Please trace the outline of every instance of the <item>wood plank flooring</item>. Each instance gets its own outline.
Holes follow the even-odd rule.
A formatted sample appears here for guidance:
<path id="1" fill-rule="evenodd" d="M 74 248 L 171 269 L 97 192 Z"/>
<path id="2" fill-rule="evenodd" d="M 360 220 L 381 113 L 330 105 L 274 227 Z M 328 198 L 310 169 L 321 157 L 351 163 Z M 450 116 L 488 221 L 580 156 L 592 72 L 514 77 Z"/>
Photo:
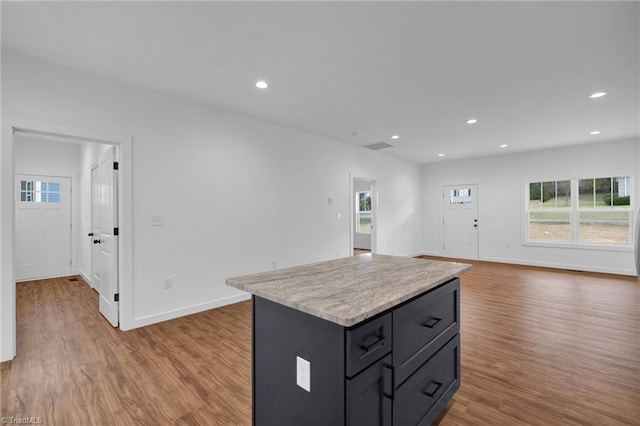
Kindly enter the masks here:
<path id="1" fill-rule="evenodd" d="M 126 332 L 113 329 L 97 312 L 97 294 L 80 279 L 59 278 L 17 284 L 17 328 L 18 358 L 0 365 L 0 417 L 42 416 L 45 425 L 196 425 L 251 424 L 250 302 L 244 302 Z M 473 261 L 474 269 L 463 275 L 461 291 L 462 386 L 436 423 L 443 426 L 456 425 L 640 425 L 640 286 L 634 277 L 572 272 Z"/>
<path id="2" fill-rule="evenodd" d="M 26 282 L 17 284 L 17 358 L 1 365 L 1 417 L 42 417 L 45 425 L 154 425 L 177 424 L 191 425 L 248 424 L 251 412 L 250 355 L 251 346 L 250 301 L 125 332 L 112 328 L 97 310 L 98 296 L 83 280 L 58 279 Z"/>

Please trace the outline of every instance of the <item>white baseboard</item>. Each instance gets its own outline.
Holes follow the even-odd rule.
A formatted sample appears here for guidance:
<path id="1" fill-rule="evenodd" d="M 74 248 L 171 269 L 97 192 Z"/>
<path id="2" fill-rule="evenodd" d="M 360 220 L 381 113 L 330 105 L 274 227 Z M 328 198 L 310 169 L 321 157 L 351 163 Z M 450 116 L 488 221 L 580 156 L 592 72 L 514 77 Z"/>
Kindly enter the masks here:
<path id="1" fill-rule="evenodd" d="M 415 257 L 425 254 L 422 252 L 413 252 L 415 253 L 411 253 L 402 255 L 402 257 Z"/>
<path id="2" fill-rule="evenodd" d="M 574 265 L 549 262 L 540 262 L 517 259 L 486 257 L 482 257 L 477 260 L 481 261 L 510 264 L 518 265 L 542 267 L 557 269 L 592 272 L 599 273 L 605 273 L 619 275 L 636 276 L 636 271 L 627 269 L 600 267 L 595 267 L 587 265 Z M 439 257 L 446 257 L 441 254 L 443 253 L 427 251 L 420 254 L 425 255 Z"/>
<path id="3" fill-rule="evenodd" d="M 133 324 L 133 328 L 137 328 L 173 319 L 180 317 L 197 313 L 235 303 L 251 299 L 251 295 L 248 293 L 244 293 L 238 295 L 207 302 L 161 313 L 134 319 Z"/>
<path id="4" fill-rule="evenodd" d="M 444 257 L 441 252 L 435 251 L 424 251 L 419 254 L 419 255 L 434 256 L 440 257 Z"/>
<path id="5" fill-rule="evenodd" d="M 578 265 L 564 264 L 549 262 L 523 261 L 525 260 L 498 258 L 485 257 L 478 260 L 483 261 L 530 266 L 544 267 L 549 268 L 569 270 L 611 274 L 620 275 L 636 276 L 636 272 L 632 270 L 616 268 L 599 267 L 595 267 L 587 265 Z"/>
<path id="6" fill-rule="evenodd" d="M 91 285 L 91 283 L 90 279 L 84 271 L 80 269 L 78 269 L 78 273 L 85 281 L 89 286 L 89 287 L 93 288 Z"/>

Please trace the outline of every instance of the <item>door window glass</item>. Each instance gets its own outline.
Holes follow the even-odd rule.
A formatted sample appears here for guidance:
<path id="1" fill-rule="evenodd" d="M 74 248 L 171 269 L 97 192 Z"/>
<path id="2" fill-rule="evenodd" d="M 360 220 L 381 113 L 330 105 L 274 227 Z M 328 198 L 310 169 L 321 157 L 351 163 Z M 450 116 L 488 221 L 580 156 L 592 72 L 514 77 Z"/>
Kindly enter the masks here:
<path id="1" fill-rule="evenodd" d="M 450 190 L 450 204 L 471 204 L 471 188 L 459 188 Z"/>
<path id="2" fill-rule="evenodd" d="M 52 182 L 29 180 L 21 180 L 20 187 L 20 202 L 53 203 L 61 203 L 60 194 L 60 183 L 56 182 Z"/>

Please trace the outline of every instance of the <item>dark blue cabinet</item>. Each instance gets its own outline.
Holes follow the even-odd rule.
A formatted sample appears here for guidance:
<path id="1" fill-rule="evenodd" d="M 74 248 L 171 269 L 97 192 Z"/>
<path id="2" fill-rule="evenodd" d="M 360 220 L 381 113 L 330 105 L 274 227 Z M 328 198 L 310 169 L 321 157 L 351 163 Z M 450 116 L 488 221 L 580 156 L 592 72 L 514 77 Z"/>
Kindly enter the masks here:
<path id="1" fill-rule="evenodd" d="M 253 424 L 259 426 L 316 425 L 381 426 L 428 425 L 440 414 L 460 385 L 460 344 L 459 279 L 456 278 L 355 326 L 346 327 L 253 295 Z M 308 384 L 300 386 L 298 357 L 308 364 Z"/>

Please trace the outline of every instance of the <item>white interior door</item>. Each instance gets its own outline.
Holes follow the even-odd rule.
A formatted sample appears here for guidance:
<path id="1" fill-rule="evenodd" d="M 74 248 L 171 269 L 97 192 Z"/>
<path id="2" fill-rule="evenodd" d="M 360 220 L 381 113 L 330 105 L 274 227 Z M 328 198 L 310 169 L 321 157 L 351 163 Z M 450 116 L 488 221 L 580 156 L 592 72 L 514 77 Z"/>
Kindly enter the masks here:
<path id="1" fill-rule="evenodd" d="M 58 276 L 71 275 L 71 178 L 62 177 L 24 175 L 16 175 L 15 180 L 16 189 L 15 238 L 15 254 L 16 280 L 27 280 Z"/>
<path id="2" fill-rule="evenodd" d="M 97 163 L 91 170 L 91 231 L 88 235 L 92 243 L 91 245 L 91 270 L 90 283 L 93 288 L 99 292 L 100 292 L 100 276 L 99 271 L 100 249 L 100 245 L 93 243 L 94 240 L 99 239 L 100 233 L 100 190 L 99 167 Z"/>
<path id="3" fill-rule="evenodd" d="M 443 186 L 443 256 L 470 259 L 478 259 L 478 233 L 479 229 L 478 216 L 478 185 L 473 184 L 469 185 Z"/>
<path id="4" fill-rule="evenodd" d="M 115 146 L 100 155 L 98 169 L 99 184 L 98 215 L 99 228 L 94 231 L 93 244 L 98 247 L 95 251 L 97 259 L 94 264 L 96 269 L 92 274 L 97 273 L 98 290 L 100 295 L 99 300 L 99 310 L 114 327 L 118 325 L 119 315 L 118 254 L 117 188 L 117 152 Z"/>

